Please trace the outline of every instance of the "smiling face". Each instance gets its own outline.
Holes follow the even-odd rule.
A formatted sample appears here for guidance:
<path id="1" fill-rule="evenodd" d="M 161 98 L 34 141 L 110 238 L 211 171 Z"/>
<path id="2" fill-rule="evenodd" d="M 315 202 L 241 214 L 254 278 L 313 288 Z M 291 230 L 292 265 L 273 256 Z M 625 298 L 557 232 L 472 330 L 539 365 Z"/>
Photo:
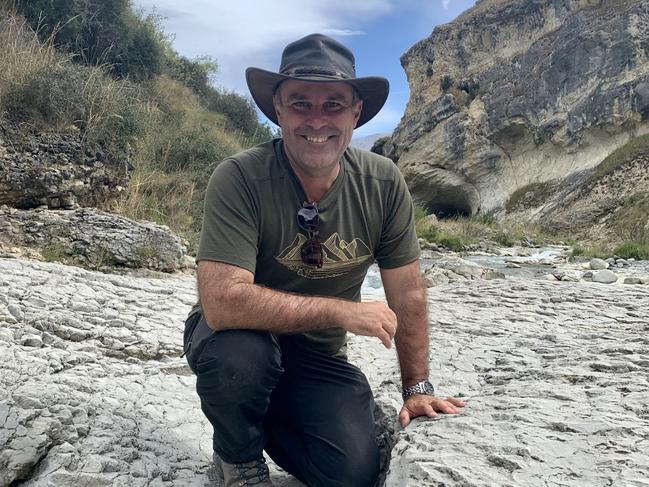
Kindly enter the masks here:
<path id="1" fill-rule="evenodd" d="M 351 85 L 343 82 L 311 82 L 290 79 L 281 84 L 275 97 L 275 108 L 279 123 L 282 128 L 282 136 L 287 154 L 291 163 L 296 170 L 306 175 L 316 177 L 325 175 L 332 171 L 337 171 L 340 158 L 351 140 L 352 134 L 361 112 L 362 102 L 355 97 Z"/>

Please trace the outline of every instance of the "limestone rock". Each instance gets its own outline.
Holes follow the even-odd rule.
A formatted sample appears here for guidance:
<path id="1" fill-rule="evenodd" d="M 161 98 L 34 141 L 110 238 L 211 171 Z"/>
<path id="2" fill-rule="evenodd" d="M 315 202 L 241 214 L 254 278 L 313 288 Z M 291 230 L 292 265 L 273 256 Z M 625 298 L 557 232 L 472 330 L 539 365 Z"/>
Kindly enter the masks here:
<path id="1" fill-rule="evenodd" d="M 595 270 L 601 270 L 606 269 L 609 267 L 609 263 L 608 263 L 602 259 L 596 258 L 595 258 L 590 261 L 589 265 L 590 269 Z"/>
<path id="2" fill-rule="evenodd" d="M 625 284 L 629 284 L 633 285 L 642 284 L 642 279 L 638 277 L 626 277 L 623 282 Z"/>
<path id="3" fill-rule="evenodd" d="M 123 161 L 113 161 L 101 147 L 92 148 L 84 147 L 80 134 L 38 134 L 24 133 L 0 125 L 0 205 L 4 204 L 25 209 L 43 206 L 50 208 L 73 208 L 77 206 L 101 206 L 118 196 L 121 190 L 127 185 L 129 172 L 131 168 L 127 158 Z"/>
<path id="4" fill-rule="evenodd" d="M 440 416 L 439 420 L 416 419 L 404 430 L 396 419 L 401 405 L 399 367 L 394 349 L 387 350 L 375 337 L 349 336 L 349 359 L 363 369 L 376 396 L 385 487 L 448 485 L 534 485 L 551 475 L 574 487 L 615 483 L 632 486 L 649 472 L 649 459 L 645 453 L 649 365 L 646 359 L 646 310 L 649 306 L 649 286 L 619 286 L 613 294 L 608 287 L 582 282 L 560 283 L 550 274 L 553 284 L 540 279 L 457 279 L 427 292 L 432 350 L 431 377 L 440 395 L 455 395 L 468 401 L 465 412 L 457 416 Z M 202 414 L 195 390 L 196 380 L 180 356 L 183 320 L 196 298 L 195 277 L 176 274 L 159 278 L 112 275 L 51 263 L 0 257 L 0 485 L 75 487 L 84 486 L 184 487 L 210 485 L 211 427 Z M 302 487 L 300 483 L 271 464 L 271 477 L 278 487 Z M 38 349 L 20 342 L 38 335 L 44 344 Z M 646 277 L 649 267 L 644 262 L 629 269 Z"/>
<path id="5" fill-rule="evenodd" d="M 547 192 L 556 193 L 555 203 L 560 206 L 562 195 L 570 194 L 587 179 L 589 172 L 609 154 L 649 128 L 649 73 L 646 46 L 649 42 L 649 8 L 645 0 L 587 0 L 583 1 L 543 0 L 483 0 L 452 22 L 435 28 L 431 36 L 414 45 L 401 59 L 410 84 L 410 98 L 405 114 L 390 140 L 382 143 L 381 152 L 396 161 L 402 170 L 416 201 L 425 204 L 438 215 L 484 211 L 502 208 L 514 191 L 532 184 L 548 184 Z"/>
<path id="6" fill-rule="evenodd" d="M 506 277 L 502 272 L 480 266 L 474 262 L 457 257 L 442 257 L 435 259 L 431 267 L 424 272 L 424 282 L 429 287 L 437 286 L 443 284 L 456 280 L 495 279 L 503 279 Z"/>
<path id="7" fill-rule="evenodd" d="M 592 281 L 600 283 L 609 284 L 616 282 L 618 278 L 616 274 L 609 270 L 605 269 L 597 272 L 592 276 Z"/>
<path id="8" fill-rule="evenodd" d="M 8 241 L 14 244 L 38 249 L 46 260 L 55 260 L 78 264 L 92 268 L 119 266 L 133 268 L 144 268 L 167 272 L 171 272 L 186 267 L 189 263 L 186 258 L 186 250 L 179 237 L 171 233 L 168 228 L 152 223 L 139 223 L 124 217 L 89 208 L 74 210 L 46 210 L 34 211 L 5 208 L 0 208 L 0 240 Z"/>

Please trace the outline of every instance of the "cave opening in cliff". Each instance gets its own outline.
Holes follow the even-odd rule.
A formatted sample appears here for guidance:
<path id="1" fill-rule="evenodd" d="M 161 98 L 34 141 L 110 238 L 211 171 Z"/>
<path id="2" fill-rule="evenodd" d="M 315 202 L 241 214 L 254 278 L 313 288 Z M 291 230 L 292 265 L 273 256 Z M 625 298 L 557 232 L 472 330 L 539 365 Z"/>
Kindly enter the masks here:
<path id="1" fill-rule="evenodd" d="M 431 198 L 425 201 L 425 206 L 428 212 L 435 215 L 438 219 L 448 219 L 460 217 L 469 217 L 476 213 L 478 209 L 474 195 L 458 190 L 455 191 L 437 191 L 434 198 Z"/>

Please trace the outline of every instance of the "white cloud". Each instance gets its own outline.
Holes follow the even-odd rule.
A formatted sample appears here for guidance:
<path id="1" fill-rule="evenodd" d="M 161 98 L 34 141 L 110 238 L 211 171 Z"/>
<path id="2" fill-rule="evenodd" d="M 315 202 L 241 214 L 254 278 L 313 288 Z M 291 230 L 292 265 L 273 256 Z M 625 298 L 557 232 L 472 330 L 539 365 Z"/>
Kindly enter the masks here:
<path id="1" fill-rule="evenodd" d="M 441 0 L 443 8 L 446 9 L 448 9 L 450 4 L 450 1 L 452 0 Z"/>
<path id="2" fill-rule="evenodd" d="M 391 133 L 401 119 L 403 112 L 401 108 L 394 107 L 388 102 L 374 118 L 364 125 L 354 131 L 354 137 L 361 137 L 378 133 Z"/>
<path id="3" fill-rule="evenodd" d="M 348 0 L 282 0 L 267 2 L 252 0 L 240 0 L 233 2 L 214 2 L 210 0 L 196 0 L 181 2 L 174 0 L 135 0 L 135 5 L 149 11 L 153 8 L 164 17 L 165 30 L 175 34 L 175 46 L 178 51 L 189 57 L 208 54 L 216 59 L 220 67 L 216 83 L 242 93 L 247 93 L 244 74 L 245 68 L 251 66 L 274 70 L 278 68 L 282 49 L 288 43 L 310 33 L 319 32 L 336 37 L 364 35 L 363 25 L 392 11 L 394 0 L 365 0 L 361 2 L 352 2 Z"/>

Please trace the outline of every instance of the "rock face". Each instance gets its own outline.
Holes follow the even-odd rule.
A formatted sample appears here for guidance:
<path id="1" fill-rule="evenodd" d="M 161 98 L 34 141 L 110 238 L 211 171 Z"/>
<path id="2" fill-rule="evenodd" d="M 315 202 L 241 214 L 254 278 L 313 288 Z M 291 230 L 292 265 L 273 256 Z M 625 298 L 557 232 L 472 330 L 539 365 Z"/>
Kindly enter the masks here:
<path id="1" fill-rule="evenodd" d="M 103 212 L 97 209 L 87 208 L 75 210 L 18 210 L 5 207 L 0 209 L 0 239 L 15 245 L 41 249 L 41 256 L 47 260 L 63 261 L 92 268 L 113 267 L 145 268 L 167 272 L 172 272 L 187 266 L 186 249 L 179 237 L 171 233 L 168 228 L 152 223 L 139 223 L 124 217 Z"/>
<path id="2" fill-rule="evenodd" d="M 392 158 L 402 169 L 416 200 L 440 215 L 455 213 L 472 214 L 501 208 L 514 191 L 530 184 L 554 180 L 567 181 L 571 187 L 585 180 L 589 170 L 630 139 L 649 130 L 649 4 L 643 0 L 483 0 L 453 22 L 436 28 L 430 37 L 413 46 L 401 59 L 410 83 L 411 95 L 405 115 L 389 141 L 382 143 L 382 152 Z"/>
<path id="3" fill-rule="evenodd" d="M 5 204 L 24 209 L 45 206 L 52 208 L 72 208 L 76 205 L 85 206 L 103 206 L 116 196 L 128 182 L 129 161 L 112 162 L 101 148 L 92 151 L 83 148 L 80 135 L 70 134 L 25 134 L 0 126 L 0 205 Z"/>
<path id="4" fill-rule="evenodd" d="M 92 151 L 85 147 L 78 134 L 42 134 L 26 133 L 0 125 L 0 254 L 23 254 L 95 268 L 121 267 L 150 269 L 158 271 L 171 272 L 193 265 L 186 256 L 186 249 L 179 237 L 171 233 L 168 228 L 148 222 L 137 222 L 121 216 L 104 212 L 93 207 L 108 207 L 128 183 L 129 167 L 128 156 L 119 162 L 108 160 L 107 154 L 99 147 Z M 6 248 L 17 250 L 7 253 Z"/>
<path id="5" fill-rule="evenodd" d="M 366 373 L 380 407 L 381 446 L 390 463 L 384 471 L 385 486 L 541 485 L 552 482 L 567 486 L 640 485 L 649 477 L 649 406 L 647 317 L 649 286 L 608 285 L 511 278 L 504 280 L 459 279 L 429 290 L 431 354 L 430 372 L 440 395 L 463 395 L 469 404 L 460 416 L 443 416 L 436 421 L 417 419 L 405 431 L 398 426 L 397 413 L 401 406 L 399 370 L 394 349 L 386 350 L 376 338 L 351 336 L 348 357 Z M 109 275 L 57 264 L 0 257 L 0 487 L 157 486 L 216 486 L 210 479 L 211 428 L 202 415 L 193 377 L 181 355 L 182 321 L 196 298 L 193 276 L 171 276 L 161 279 Z M 278 487 L 301 486 L 296 480 L 272 467 L 272 479 Z M 634 263 L 631 271 L 648 274 L 647 263 Z"/>

